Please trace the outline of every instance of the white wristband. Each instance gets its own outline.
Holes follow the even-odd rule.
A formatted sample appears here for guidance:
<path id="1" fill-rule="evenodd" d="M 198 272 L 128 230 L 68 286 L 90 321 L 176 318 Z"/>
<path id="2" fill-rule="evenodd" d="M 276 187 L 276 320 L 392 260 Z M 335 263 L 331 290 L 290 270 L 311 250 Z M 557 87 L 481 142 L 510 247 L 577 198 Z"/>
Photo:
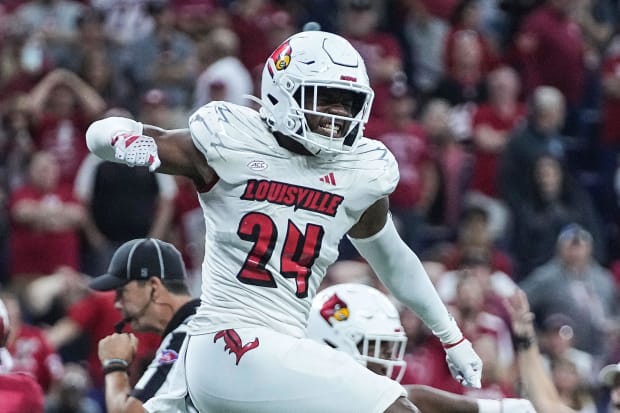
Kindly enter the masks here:
<path id="1" fill-rule="evenodd" d="M 86 142 L 90 151 L 99 157 L 107 161 L 120 162 L 115 156 L 115 149 L 112 145 L 113 138 L 120 133 L 126 133 L 142 135 L 143 129 L 143 124 L 128 118 L 118 117 L 110 117 L 93 122 L 89 127 L 86 133 Z"/>
<path id="2" fill-rule="evenodd" d="M 477 399 L 478 409 L 478 413 L 501 413 L 501 401 L 497 400 L 487 399 Z"/>

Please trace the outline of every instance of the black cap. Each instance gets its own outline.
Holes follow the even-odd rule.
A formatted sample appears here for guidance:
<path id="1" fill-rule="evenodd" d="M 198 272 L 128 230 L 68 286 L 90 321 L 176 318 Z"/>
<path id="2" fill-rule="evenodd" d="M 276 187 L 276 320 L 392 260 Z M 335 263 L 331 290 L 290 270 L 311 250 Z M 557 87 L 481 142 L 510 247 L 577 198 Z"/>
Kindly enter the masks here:
<path id="1" fill-rule="evenodd" d="M 147 280 L 151 277 L 158 277 L 164 280 L 185 280 L 186 276 L 184 264 L 180 253 L 172 244 L 152 238 L 130 240 L 120 246 L 113 255 L 107 273 L 99 276 L 89 282 L 89 287 L 94 290 L 105 291 L 117 289 L 134 280 Z"/>

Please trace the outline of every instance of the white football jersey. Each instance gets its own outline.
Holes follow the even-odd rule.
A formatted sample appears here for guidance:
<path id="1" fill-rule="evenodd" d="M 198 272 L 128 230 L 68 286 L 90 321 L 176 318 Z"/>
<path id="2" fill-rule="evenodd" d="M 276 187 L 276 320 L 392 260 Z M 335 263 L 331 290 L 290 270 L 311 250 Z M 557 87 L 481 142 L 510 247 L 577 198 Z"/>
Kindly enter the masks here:
<path id="1" fill-rule="evenodd" d="M 303 336 L 312 299 L 329 265 L 337 259 L 339 242 L 370 205 L 392 193 L 399 179 L 397 163 L 387 148 L 378 141 L 363 138 L 354 153 L 339 155 L 332 159 L 295 154 L 281 147 L 255 110 L 223 102 L 212 102 L 196 111 L 191 117 L 189 126 L 195 146 L 201 151 L 220 179 L 208 191 L 199 195 L 206 226 L 205 254 L 202 270 L 202 304 L 190 327 L 192 334 L 205 333 L 246 326 L 264 326 L 298 337 Z"/>

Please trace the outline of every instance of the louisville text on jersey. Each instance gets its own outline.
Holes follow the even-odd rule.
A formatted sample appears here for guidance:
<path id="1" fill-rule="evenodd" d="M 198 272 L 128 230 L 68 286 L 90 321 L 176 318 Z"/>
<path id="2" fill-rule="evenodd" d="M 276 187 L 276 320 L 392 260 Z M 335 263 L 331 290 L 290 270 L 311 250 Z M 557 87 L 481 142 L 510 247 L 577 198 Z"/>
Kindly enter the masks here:
<path id="1" fill-rule="evenodd" d="M 340 195 L 301 186 L 274 181 L 249 179 L 241 199 L 253 201 L 265 201 L 276 204 L 289 206 L 293 206 L 295 210 L 302 209 L 334 217 L 344 198 Z"/>

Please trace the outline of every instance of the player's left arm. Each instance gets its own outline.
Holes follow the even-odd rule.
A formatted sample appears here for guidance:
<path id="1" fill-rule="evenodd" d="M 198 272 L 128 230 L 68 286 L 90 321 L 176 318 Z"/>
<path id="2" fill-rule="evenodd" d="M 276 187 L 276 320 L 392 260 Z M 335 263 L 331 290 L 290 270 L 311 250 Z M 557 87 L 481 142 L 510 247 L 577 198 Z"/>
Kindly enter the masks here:
<path id="1" fill-rule="evenodd" d="M 388 198 L 384 197 L 369 207 L 364 213 L 358 222 L 348 233 L 349 238 L 361 255 L 366 259 L 380 279 L 396 298 L 414 311 L 441 341 L 445 349 L 447 362 L 453 376 L 463 384 L 474 387 L 481 387 L 481 378 L 482 362 L 473 349 L 470 342 L 463 335 L 460 329 L 442 301 L 418 257 L 401 239 L 389 215 L 389 205 Z"/>

